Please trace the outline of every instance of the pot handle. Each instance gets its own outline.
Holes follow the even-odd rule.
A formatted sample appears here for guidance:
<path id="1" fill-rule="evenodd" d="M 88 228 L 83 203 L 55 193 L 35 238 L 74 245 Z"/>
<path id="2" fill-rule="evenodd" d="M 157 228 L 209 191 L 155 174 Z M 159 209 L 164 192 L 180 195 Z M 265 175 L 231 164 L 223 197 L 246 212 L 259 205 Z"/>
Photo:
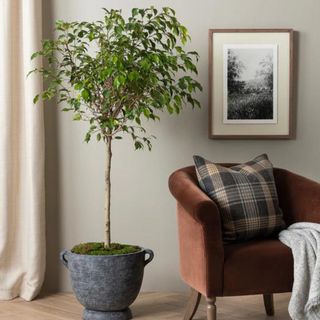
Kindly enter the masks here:
<path id="1" fill-rule="evenodd" d="M 67 269 L 68 267 L 68 259 L 67 261 L 66 256 L 68 252 L 67 250 L 64 250 L 60 252 L 60 259 L 63 264 Z"/>
<path id="2" fill-rule="evenodd" d="M 150 249 L 145 249 L 145 254 L 148 254 L 149 256 L 145 261 L 145 263 L 144 261 L 145 266 L 151 262 L 153 260 L 154 256 L 154 252 Z"/>

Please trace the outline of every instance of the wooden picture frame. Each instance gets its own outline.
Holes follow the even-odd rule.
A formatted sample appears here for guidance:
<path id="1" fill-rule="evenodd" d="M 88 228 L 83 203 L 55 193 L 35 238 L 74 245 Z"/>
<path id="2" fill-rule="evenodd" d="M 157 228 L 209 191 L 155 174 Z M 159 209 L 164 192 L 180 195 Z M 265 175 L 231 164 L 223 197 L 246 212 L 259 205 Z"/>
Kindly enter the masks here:
<path id="1" fill-rule="evenodd" d="M 293 92 L 294 66 L 294 31 L 290 29 L 209 29 L 209 138 L 214 139 L 293 139 L 295 135 L 294 125 L 295 119 Z M 233 69 L 238 70 L 233 73 Z"/>

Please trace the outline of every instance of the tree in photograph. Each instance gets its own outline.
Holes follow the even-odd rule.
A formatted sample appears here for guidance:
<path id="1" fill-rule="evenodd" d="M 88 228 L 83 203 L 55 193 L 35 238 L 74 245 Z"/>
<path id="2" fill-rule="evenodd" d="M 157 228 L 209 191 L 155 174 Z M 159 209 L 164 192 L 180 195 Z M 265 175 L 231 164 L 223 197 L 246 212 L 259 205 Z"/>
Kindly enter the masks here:
<path id="1" fill-rule="evenodd" d="M 267 55 L 259 64 L 261 68 L 257 73 L 258 76 L 263 82 L 268 91 L 273 91 L 273 60 L 271 55 Z"/>
<path id="2" fill-rule="evenodd" d="M 241 75 L 241 74 L 245 68 L 244 64 L 238 58 L 232 51 L 233 50 L 228 50 L 228 62 L 227 66 L 228 68 L 227 72 L 228 88 L 229 94 L 235 93 L 239 93 L 243 90 L 244 84 L 243 82 L 239 80 Z"/>

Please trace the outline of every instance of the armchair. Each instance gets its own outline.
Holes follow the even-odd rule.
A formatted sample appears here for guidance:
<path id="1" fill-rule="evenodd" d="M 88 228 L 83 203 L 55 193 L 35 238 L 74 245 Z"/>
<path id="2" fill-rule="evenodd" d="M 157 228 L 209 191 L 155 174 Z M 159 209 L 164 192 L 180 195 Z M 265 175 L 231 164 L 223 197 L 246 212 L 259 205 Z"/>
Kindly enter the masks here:
<path id="1" fill-rule="evenodd" d="M 274 315 L 273 298 L 273 293 L 291 292 L 293 281 L 293 258 L 290 249 L 275 238 L 271 239 L 263 239 L 224 245 L 222 238 L 222 229 L 219 210 L 217 206 L 199 187 L 196 175 L 195 168 L 191 166 L 176 171 L 169 177 L 169 189 L 177 201 L 178 227 L 180 251 L 180 271 L 182 279 L 193 289 L 185 313 L 184 320 L 192 320 L 197 309 L 202 295 L 206 297 L 207 303 L 207 320 L 216 320 L 216 308 L 215 301 L 216 297 L 259 294 L 263 294 L 265 307 L 267 315 Z M 286 170 L 275 168 L 274 173 L 280 205 L 283 211 L 285 222 L 289 225 L 295 222 L 305 221 L 320 223 L 320 184 Z M 234 164 L 222 164 L 229 167 Z"/>

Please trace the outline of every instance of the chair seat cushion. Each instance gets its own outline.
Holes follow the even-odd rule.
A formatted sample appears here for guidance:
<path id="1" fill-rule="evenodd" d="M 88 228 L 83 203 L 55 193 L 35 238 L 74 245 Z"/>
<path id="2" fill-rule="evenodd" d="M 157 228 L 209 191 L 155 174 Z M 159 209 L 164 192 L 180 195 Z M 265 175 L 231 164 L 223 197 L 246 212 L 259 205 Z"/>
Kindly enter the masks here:
<path id="1" fill-rule="evenodd" d="M 198 180 L 202 189 L 218 206 L 222 217 L 224 241 L 227 242 L 248 240 L 261 237 L 267 237 L 278 232 L 284 227 L 284 223 L 281 210 L 279 207 L 278 198 L 273 173 L 273 167 L 267 156 L 264 154 L 244 164 L 234 166 L 229 168 L 213 163 L 198 156 L 194 156 Z"/>
<path id="2" fill-rule="evenodd" d="M 286 246 L 276 239 L 268 240 L 250 241 L 240 244 L 230 244 L 225 246 L 224 278 L 223 295 L 227 296 L 272 293 L 291 292 L 293 280 L 293 257 L 290 248 Z"/>

